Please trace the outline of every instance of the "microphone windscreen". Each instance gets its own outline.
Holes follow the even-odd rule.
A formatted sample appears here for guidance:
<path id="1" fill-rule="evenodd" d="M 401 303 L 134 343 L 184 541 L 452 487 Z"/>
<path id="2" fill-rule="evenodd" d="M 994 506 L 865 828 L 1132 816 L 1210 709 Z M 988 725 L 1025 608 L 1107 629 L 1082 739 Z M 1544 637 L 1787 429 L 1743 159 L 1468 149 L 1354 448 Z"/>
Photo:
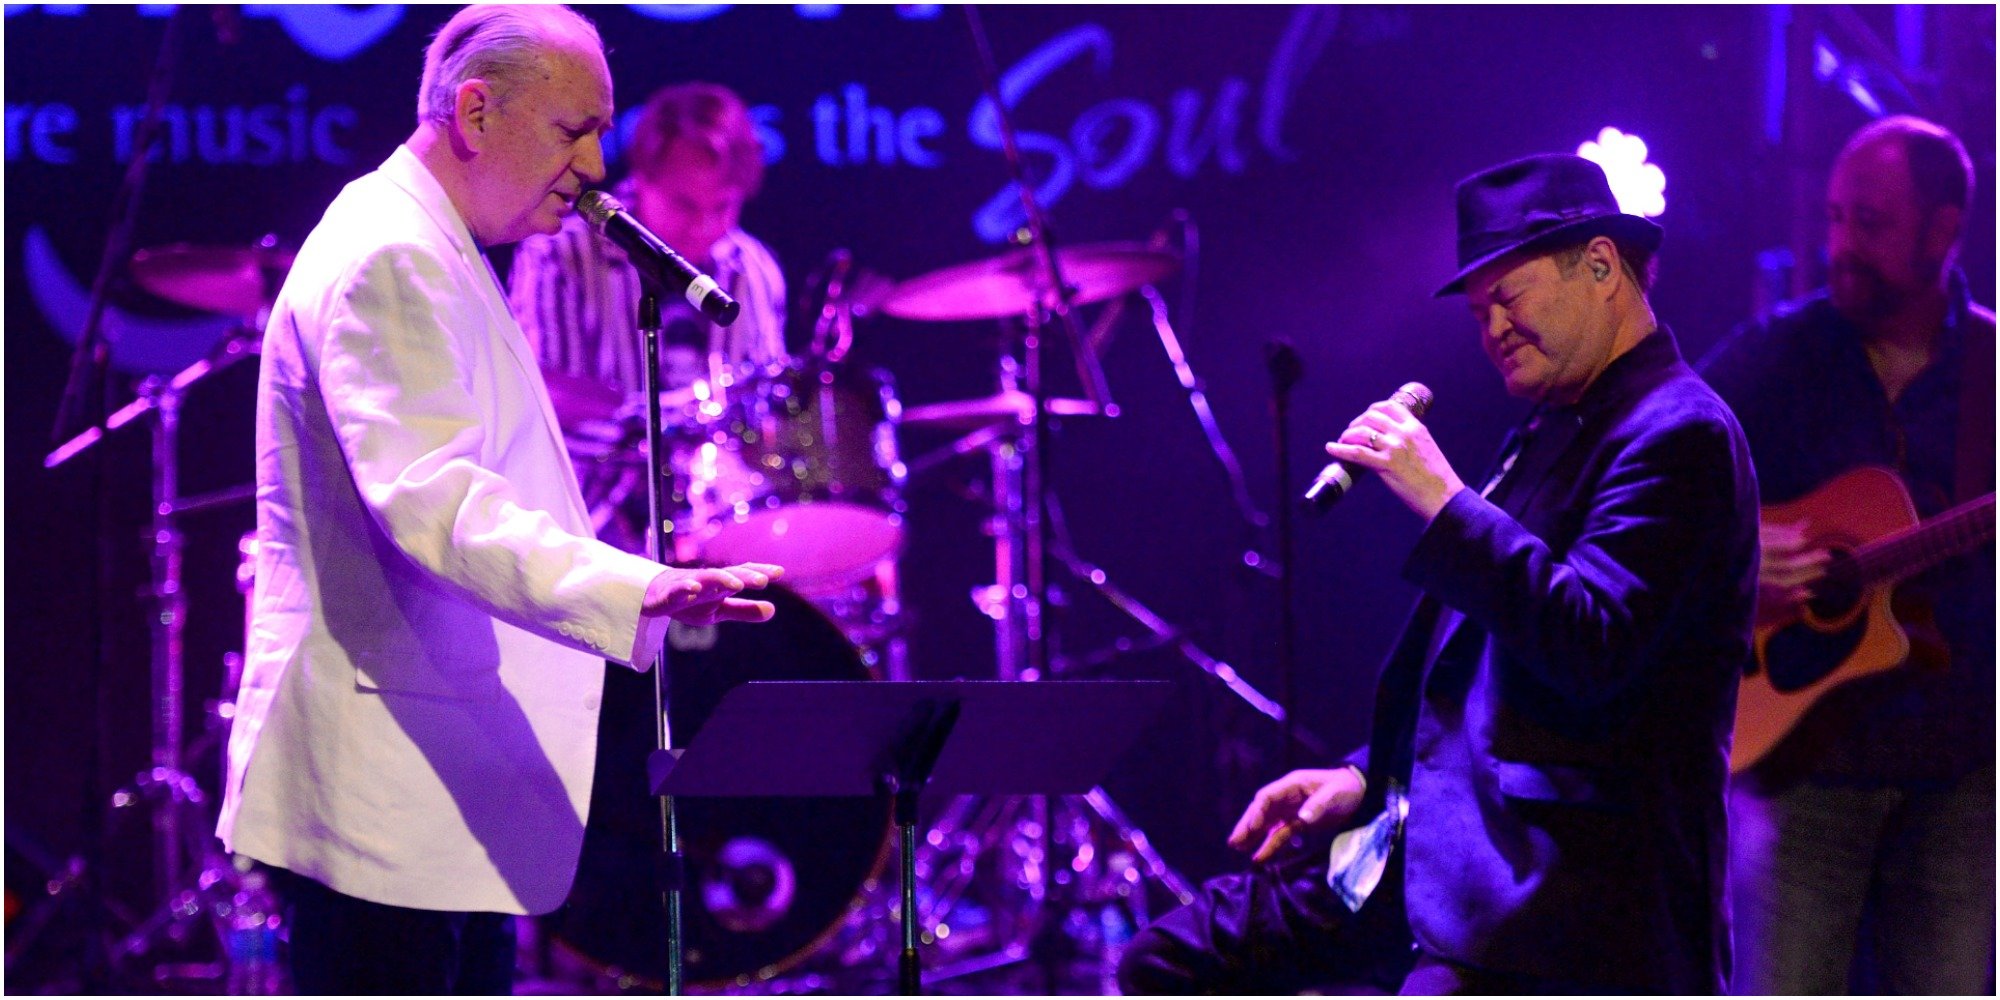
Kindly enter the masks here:
<path id="1" fill-rule="evenodd" d="M 1414 417 L 1421 419 L 1433 401 L 1434 397 L 1431 391 L 1421 383 L 1411 382 L 1405 384 L 1392 395 L 1391 400 L 1403 404 Z"/>
<path id="2" fill-rule="evenodd" d="M 592 226 L 601 230 L 614 214 L 624 211 L 624 206 L 612 195 L 600 190 L 591 190 L 581 195 L 576 202 L 576 209 Z"/>

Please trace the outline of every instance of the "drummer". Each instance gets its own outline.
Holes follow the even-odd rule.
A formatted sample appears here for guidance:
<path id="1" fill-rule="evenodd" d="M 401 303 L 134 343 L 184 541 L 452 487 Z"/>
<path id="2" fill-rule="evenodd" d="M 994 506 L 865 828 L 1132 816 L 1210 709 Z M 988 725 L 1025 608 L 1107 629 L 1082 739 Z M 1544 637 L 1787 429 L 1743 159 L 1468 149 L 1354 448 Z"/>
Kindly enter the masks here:
<path id="1" fill-rule="evenodd" d="M 785 285 L 781 271 L 767 247 L 737 225 L 742 208 L 761 186 L 765 153 L 743 101 L 729 89 L 713 83 L 690 82 L 660 88 L 646 103 L 627 142 L 628 176 L 614 192 L 645 225 L 742 303 L 742 312 L 730 327 L 716 327 L 677 296 L 662 296 L 662 387 L 674 390 L 726 368 L 762 368 L 788 361 L 784 341 Z M 644 388 L 636 321 L 641 278 L 623 251 L 590 227 L 581 214 L 571 214 L 555 235 L 530 237 L 517 249 L 510 281 L 510 303 L 546 371 L 598 382 L 635 401 Z"/>

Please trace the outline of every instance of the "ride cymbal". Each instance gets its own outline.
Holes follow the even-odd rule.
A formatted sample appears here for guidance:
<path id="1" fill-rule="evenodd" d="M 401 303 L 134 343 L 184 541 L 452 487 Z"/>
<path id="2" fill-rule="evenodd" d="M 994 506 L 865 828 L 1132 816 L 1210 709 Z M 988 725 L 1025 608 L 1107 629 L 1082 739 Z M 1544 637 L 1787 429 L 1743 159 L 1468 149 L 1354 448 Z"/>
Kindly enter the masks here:
<path id="1" fill-rule="evenodd" d="M 1058 298 L 1048 286 L 1039 253 L 1032 248 L 1022 248 L 991 258 L 950 267 L 901 282 L 881 304 L 880 311 L 904 319 L 924 321 L 982 320 L 1024 315 L 1039 305 L 1053 309 Z M 1180 258 L 1174 253 L 1137 242 L 1110 242 L 1062 248 L 1058 254 L 1062 274 L 1073 290 L 1072 303 L 1081 305 L 1106 300 L 1168 277 L 1180 268 Z"/>
<path id="2" fill-rule="evenodd" d="M 178 243 L 136 251 L 130 262 L 130 273 L 138 286 L 166 301 L 197 310 L 238 317 L 254 317 L 270 305 L 294 259 L 293 252 L 277 247 L 273 241 L 271 245 L 235 246 L 212 246 Z"/>

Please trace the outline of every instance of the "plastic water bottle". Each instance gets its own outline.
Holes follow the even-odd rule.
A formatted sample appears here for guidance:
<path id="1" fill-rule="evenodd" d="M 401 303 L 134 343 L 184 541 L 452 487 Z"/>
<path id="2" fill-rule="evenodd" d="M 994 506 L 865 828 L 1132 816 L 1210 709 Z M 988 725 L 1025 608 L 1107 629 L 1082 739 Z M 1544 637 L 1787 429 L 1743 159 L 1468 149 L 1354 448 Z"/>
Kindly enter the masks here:
<path id="1" fill-rule="evenodd" d="M 252 869 L 239 874 L 238 890 L 232 898 L 226 926 L 225 947 L 228 964 L 228 994 L 233 995 L 278 995 L 284 993 L 283 969 L 278 956 L 279 929 L 281 921 L 279 902 L 269 888 L 267 874 L 260 870 Z"/>
<path id="2" fill-rule="evenodd" d="M 1126 945 L 1134 934 L 1134 928 L 1123 907 L 1113 901 L 1103 906 L 1100 912 L 1100 964 L 1101 978 L 1100 993 L 1107 996 L 1118 995 L 1117 968 Z"/>

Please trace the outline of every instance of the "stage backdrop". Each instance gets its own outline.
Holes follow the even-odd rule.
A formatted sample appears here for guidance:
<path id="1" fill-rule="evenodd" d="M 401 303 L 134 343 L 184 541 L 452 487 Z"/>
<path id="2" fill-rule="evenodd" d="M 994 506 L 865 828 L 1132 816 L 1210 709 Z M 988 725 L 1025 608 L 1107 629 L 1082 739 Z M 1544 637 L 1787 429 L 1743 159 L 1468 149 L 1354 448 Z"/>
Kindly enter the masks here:
<path id="1" fill-rule="evenodd" d="M 1774 12 L 1766 8 L 1005 7 L 987 12 L 1002 94 L 1060 241 L 1141 240 L 1191 221 L 1200 251 L 1163 291 L 1183 346 L 1247 475 L 1247 501 L 1263 514 L 1292 499 L 1324 459 L 1319 445 L 1368 404 L 1413 379 L 1437 392 L 1429 425 L 1464 477 L 1476 477 L 1523 406 L 1503 396 L 1460 300 L 1430 297 L 1453 266 L 1453 181 L 1516 155 L 1573 149 L 1608 125 L 1642 137 L 1667 178 L 1663 270 L 1655 304 L 1693 356 L 1754 309 L 1760 252 L 1788 242 L 1774 125 L 1787 98 L 1772 70 Z M 9 850 L 60 855 L 77 848 L 88 794 L 103 798 L 145 764 L 149 734 L 144 522 L 150 465 L 143 425 L 113 435 L 101 456 L 44 472 L 51 426 L 171 8 L 8 5 L 6 15 L 7 806 Z M 771 167 L 743 222 L 774 248 L 795 288 L 836 247 L 893 280 L 993 255 L 1020 221 L 965 20 L 956 7 L 631 5 L 596 8 L 623 112 L 665 83 L 702 78 L 735 87 L 755 109 Z M 247 5 L 189 19 L 134 244 L 246 244 L 268 233 L 295 246 L 343 184 L 380 163 L 411 130 L 421 48 L 449 10 L 429 7 Z M 1276 585 L 1248 563 L 1276 557 L 1271 530 L 1247 521 L 1141 305 L 1115 321 L 1102 359 L 1121 418 L 1066 421 L 1054 439 L 1053 481 L 1076 552 L 1189 640 L 1276 697 Z M 1103 677 L 1165 677 L 1181 684 L 1171 712 L 1116 776 L 1112 789 L 1185 872 L 1203 876 L 1229 863 L 1218 842 L 1244 799 L 1281 767 L 1273 727 L 1171 647 L 1096 655 L 1146 633 L 1082 581 L 1060 574 L 1059 647 Z M 1332 515 L 1298 525 L 1298 692 L 1303 726 L 1340 751 L 1362 736 L 1374 671 L 1416 594 L 1398 574 L 1419 525 L 1385 490 L 1364 485 Z M 993 578 L 982 461 L 944 463 L 911 483 L 903 574 L 917 677 L 992 677 L 992 629 L 969 595 Z M 906 407 L 994 391 L 998 326 L 874 320 L 860 326 L 855 363 L 887 368 Z M 252 515 L 239 503 L 186 518 L 190 734 L 242 633 L 235 546 Z M 249 479 L 254 362 L 203 383 L 187 401 L 182 492 L 228 488 Z M 121 382 L 185 366 L 227 334 L 233 322 L 171 307 L 120 280 L 106 316 Z M 1290 482 L 1276 488 L 1267 344 L 1295 343 L 1306 369 L 1295 398 Z M 1826 87 L 1788 99 L 1820 102 L 1829 125 L 1809 139 L 1827 157 L 1864 114 Z M 1991 229 L 1974 235 L 1974 288 L 1991 301 Z M 1983 124 L 1969 134 L 1991 191 L 1991 79 Z M 950 440 L 913 431 L 902 440 L 906 459 Z M 1067 394 L 1076 387 L 1058 353 L 1051 378 Z M 213 753 L 189 762 L 213 792 Z"/>

